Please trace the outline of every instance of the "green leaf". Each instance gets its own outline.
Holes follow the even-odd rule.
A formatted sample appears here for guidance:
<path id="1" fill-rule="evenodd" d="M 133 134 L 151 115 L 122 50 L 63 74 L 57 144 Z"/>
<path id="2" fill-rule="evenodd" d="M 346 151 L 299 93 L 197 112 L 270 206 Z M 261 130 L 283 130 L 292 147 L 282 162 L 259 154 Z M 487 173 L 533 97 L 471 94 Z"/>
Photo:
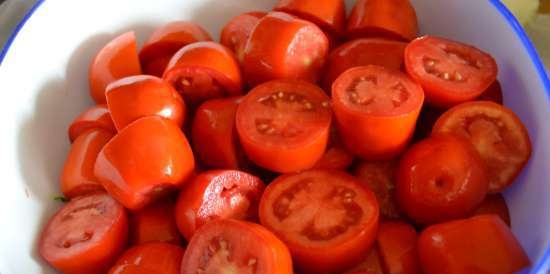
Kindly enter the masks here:
<path id="1" fill-rule="evenodd" d="M 70 200 L 65 197 L 60 195 L 61 196 L 56 196 L 52 199 L 55 201 L 59 201 L 64 203 L 69 201 Z"/>

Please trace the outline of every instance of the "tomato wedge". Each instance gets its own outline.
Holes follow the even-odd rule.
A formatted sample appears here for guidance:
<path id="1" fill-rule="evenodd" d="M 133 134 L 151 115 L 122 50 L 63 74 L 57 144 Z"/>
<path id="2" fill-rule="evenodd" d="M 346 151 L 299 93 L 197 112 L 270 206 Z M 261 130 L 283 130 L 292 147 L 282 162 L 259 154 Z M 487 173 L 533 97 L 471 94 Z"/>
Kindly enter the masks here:
<path id="1" fill-rule="evenodd" d="M 244 50 L 248 39 L 254 28 L 263 16 L 264 17 L 267 13 L 265 12 L 248 12 L 239 15 L 233 18 L 226 24 L 222 30 L 220 37 L 220 43 L 230 49 L 234 52 L 239 62 L 242 63 L 244 58 Z"/>
<path id="2" fill-rule="evenodd" d="M 130 245 L 138 245 L 153 242 L 163 242 L 177 245 L 182 242 L 177 226 L 174 211 L 175 203 L 170 199 L 157 202 L 141 210 L 132 212 L 130 215 Z"/>
<path id="3" fill-rule="evenodd" d="M 424 94 L 421 87 L 401 72 L 373 65 L 351 68 L 337 78 L 332 87 L 332 102 L 338 128 L 342 138 L 343 142 L 349 151 L 362 158 L 372 160 L 381 160 L 392 159 L 404 149 L 412 136 L 424 98 Z"/>
<path id="4" fill-rule="evenodd" d="M 398 163 L 394 160 L 390 161 L 386 161 L 382 162 L 378 161 L 374 162 L 370 161 L 364 161 L 358 164 L 355 168 L 354 174 L 359 180 L 370 188 L 375 193 L 380 209 L 381 217 L 388 219 L 396 219 L 401 217 L 401 211 L 398 206 L 395 190 L 396 184 L 396 175 Z"/>
<path id="5" fill-rule="evenodd" d="M 510 213 L 504 197 L 499 193 L 495 194 L 488 194 L 481 204 L 473 213 L 473 215 L 484 215 L 493 214 L 497 215 L 509 226 L 511 226 Z"/>
<path id="6" fill-rule="evenodd" d="M 49 221 L 42 232 L 39 244 L 39 252 L 42 257 L 57 270 L 65 274 L 90 274 L 105 273 L 123 250 L 127 240 L 128 224 L 127 215 L 123 207 L 107 194 L 103 193 L 99 193 L 90 195 L 75 197 L 56 213 Z"/>
<path id="7" fill-rule="evenodd" d="M 483 93 L 496 79 L 498 68 L 496 63 L 492 56 L 472 46 L 446 39 L 432 36 L 424 36 L 411 42 L 405 50 L 405 64 L 408 74 L 424 88 L 427 102 L 438 107 L 447 108 L 457 104 L 475 99 Z"/>
<path id="8" fill-rule="evenodd" d="M 503 103 L 503 95 L 501 86 L 500 82 L 497 80 L 491 84 L 477 99 L 477 100 L 486 101 L 491 101 L 502 105 Z"/>
<path id="9" fill-rule="evenodd" d="M 293 274 L 292 261 L 287 247 L 274 235 L 263 227 L 253 223 L 226 219 L 213 221 L 201 227 L 189 243 L 181 265 L 181 274 L 214 273 L 264 274 Z"/>
<path id="10" fill-rule="evenodd" d="M 328 97 L 321 89 L 314 85 L 306 82 L 287 80 L 280 80 L 265 83 L 256 87 L 247 94 L 237 109 L 236 120 L 237 131 L 244 151 L 251 160 L 260 166 L 276 172 L 293 172 L 311 168 L 321 157 L 325 150 L 329 135 L 331 119 L 331 112 Z"/>
<path id="11" fill-rule="evenodd" d="M 415 274 L 422 273 L 417 251 L 417 233 L 414 227 L 404 222 L 392 221 L 380 223 L 377 238 L 377 246 L 382 259 L 383 265 L 386 273 Z"/>
<path id="12" fill-rule="evenodd" d="M 345 4 L 343 0 L 326 0 L 322 1 L 312 0 L 279 0 L 273 10 L 289 13 L 305 20 L 311 21 L 327 32 L 338 36 L 343 34 L 345 26 Z"/>
<path id="13" fill-rule="evenodd" d="M 145 273 L 141 271 L 146 270 L 152 271 L 165 274 L 179 274 L 181 263 L 184 253 L 184 249 L 176 245 L 165 243 L 147 243 L 141 245 L 135 246 L 125 251 L 108 273 L 113 274 L 125 273 L 126 274 L 136 274 Z M 130 266 L 139 266 L 143 270 L 130 270 Z"/>
<path id="14" fill-rule="evenodd" d="M 357 264 L 361 261 L 374 240 L 378 224 L 379 211 L 375 196 L 372 191 L 362 184 L 355 178 L 343 172 L 326 170 L 309 170 L 301 173 L 282 175 L 269 184 L 260 202 L 260 220 L 262 224 L 277 235 L 289 247 L 297 267 L 304 273 L 330 273 L 344 271 Z"/>
<path id="15" fill-rule="evenodd" d="M 259 178 L 245 172 L 233 170 L 211 170 L 199 174 L 180 192 L 176 206 L 175 214 L 179 230 L 184 235 L 186 239 L 190 240 L 196 230 L 206 223 L 219 218 L 229 218 L 255 221 L 258 217 L 258 205 L 265 186 Z"/>
<path id="16" fill-rule="evenodd" d="M 509 109 L 496 103 L 485 101 L 476 101 L 459 105 L 445 112 L 437 121 L 433 129 L 433 134 L 444 133 L 451 133 L 468 139 L 475 147 L 485 162 L 488 169 L 489 193 L 495 193 L 500 192 L 512 183 L 529 160 L 531 153 L 531 144 L 527 130 L 518 117 Z"/>
<path id="17" fill-rule="evenodd" d="M 113 122 L 106 104 L 100 104 L 89 108 L 80 114 L 70 125 L 68 131 L 69 138 L 71 143 L 75 141 L 78 136 L 90 129 L 103 129 L 112 132 L 113 134 L 117 132 Z"/>

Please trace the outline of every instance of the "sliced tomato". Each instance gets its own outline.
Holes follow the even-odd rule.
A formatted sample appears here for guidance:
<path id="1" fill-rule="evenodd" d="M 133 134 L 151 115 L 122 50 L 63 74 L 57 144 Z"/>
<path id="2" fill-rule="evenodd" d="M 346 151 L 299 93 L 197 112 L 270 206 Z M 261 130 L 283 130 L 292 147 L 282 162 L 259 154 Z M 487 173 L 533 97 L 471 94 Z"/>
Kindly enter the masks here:
<path id="1" fill-rule="evenodd" d="M 196 230 L 206 223 L 216 219 L 223 219 L 228 218 L 254 221 L 258 219 L 258 205 L 265 186 L 259 178 L 245 172 L 234 170 L 211 170 L 199 174 L 193 178 L 191 182 L 180 192 L 176 207 L 175 214 L 179 230 L 184 235 L 186 239 L 190 240 Z"/>
<path id="2" fill-rule="evenodd" d="M 418 274 L 422 273 L 417 251 L 417 233 L 414 227 L 404 222 L 389 221 L 387 222 L 381 222 L 379 228 L 376 242 L 383 264 L 386 273 L 414 274 Z"/>
<path id="3" fill-rule="evenodd" d="M 212 40 L 208 32 L 201 27 L 201 26 L 189 21 L 173 21 L 158 28 L 154 31 L 145 43 L 139 53 L 139 58 L 145 74 L 153 75 L 158 77 L 162 77 L 164 71 L 171 57 L 181 48 L 189 44 L 200 41 L 210 41 Z"/>
<path id="4" fill-rule="evenodd" d="M 103 129 L 112 132 L 113 134 L 117 132 L 113 122 L 106 104 L 100 104 L 89 108 L 83 112 L 73 121 L 69 127 L 68 132 L 69 138 L 71 142 L 74 142 L 78 136 L 90 129 Z"/>
<path id="5" fill-rule="evenodd" d="M 384 274 L 382 267 L 381 262 L 380 256 L 377 247 L 372 247 L 368 252 L 364 260 L 358 265 L 346 272 L 343 274 Z"/>
<path id="6" fill-rule="evenodd" d="M 497 215 L 509 226 L 511 226 L 510 213 L 506 202 L 502 194 L 499 193 L 487 195 L 481 204 L 473 213 L 473 215 L 482 215 L 493 214 Z"/>
<path id="7" fill-rule="evenodd" d="M 426 94 L 427 102 L 437 107 L 447 108 L 463 102 L 473 100 L 482 94 L 496 79 L 498 68 L 496 63 L 492 56 L 472 46 L 451 40 L 432 36 L 425 36 L 415 40 L 409 44 L 405 50 L 405 62 L 406 70 L 413 79 L 422 85 Z"/>
<path id="8" fill-rule="evenodd" d="M 483 101 L 491 101 L 502 105 L 503 103 L 503 95 L 501 86 L 500 82 L 497 80 L 491 84 L 477 99 Z"/>
<path id="9" fill-rule="evenodd" d="M 147 243 L 141 245 L 135 246 L 125 251 L 108 273 L 111 274 L 118 274 L 122 273 L 129 274 L 137 274 L 146 273 L 141 270 L 147 270 L 165 274 L 179 274 L 181 263 L 184 253 L 184 249 L 176 245 L 165 243 Z M 140 268 L 140 270 L 132 270 L 130 266 L 134 265 Z"/>
<path id="10" fill-rule="evenodd" d="M 334 83 L 332 89 L 332 103 L 338 128 L 343 141 L 348 150 L 361 158 L 373 160 L 379 160 L 392 159 L 404 149 L 412 136 L 424 98 L 424 94 L 421 87 L 401 72 L 374 65 L 351 68 L 340 75 Z"/>
<path id="11" fill-rule="evenodd" d="M 106 103 L 105 92 L 106 87 L 112 82 L 118 79 L 128 76 L 142 74 L 137 51 L 136 38 L 134 32 L 127 32 L 113 39 L 98 52 L 90 64 L 89 73 L 90 95 L 96 103 L 102 104 Z"/>
<path id="12" fill-rule="evenodd" d="M 344 271 L 357 264 L 361 261 L 374 240 L 378 224 L 379 210 L 376 198 L 370 189 L 362 184 L 355 178 L 343 172 L 326 170 L 309 170 L 301 173 L 282 175 L 268 185 L 260 203 L 260 220 L 263 225 L 273 232 L 286 243 L 293 255 L 295 264 L 302 273 L 330 273 Z"/>
<path id="13" fill-rule="evenodd" d="M 278 172 L 293 172 L 311 168 L 321 157 L 325 150 L 329 135 L 331 119 L 331 113 L 329 99 L 321 89 L 314 85 L 306 82 L 287 80 L 280 80 L 265 83 L 256 87 L 245 96 L 238 108 L 236 116 L 236 127 L 243 148 L 248 157 L 259 166 Z"/>
<path id="14" fill-rule="evenodd" d="M 181 243 L 182 240 L 178 230 L 174 213 L 175 203 L 170 199 L 157 202 L 141 210 L 130 213 L 130 245 L 139 245 L 151 242 L 164 242 L 177 245 Z"/>
<path id="15" fill-rule="evenodd" d="M 378 161 L 374 162 L 370 161 L 364 161 L 358 164 L 355 168 L 354 174 L 361 182 L 369 187 L 375 193 L 380 209 L 380 213 L 383 218 L 390 219 L 401 218 L 401 212 L 397 203 L 395 191 L 396 183 L 397 161 L 393 160 L 391 161 L 386 161 L 382 162 Z"/>
<path id="16" fill-rule="evenodd" d="M 343 0 L 327 0 L 323 1 L 311 0 L 279 0 L 273 10 L 285 12 L 314 23 L 327 32 L 339 36 L 343 34 L 345 26 L 345 4 Z"/>
<path id="17" fill-rule="evenodd" d="M 489 192 L 496 193 L 501 191 L 511 184 L 525 166 L 531 155 L 531 143 L 527 130 L 515 113 L 511 110 L 501 105 L 486 101 L 476 101 L 459 105 L 445 112 L 437 121 L 433 129 L 433 133 L 451 133 L 468 139 L 475 147 L 484 160 L 488 170 Z"/>
<path id="18" fill-rule="evenodd" d="M 90 274 L 105 273 L 123 250 L 127 240 L 128 224 L 127 215 L 123 207 L 107 194 L 103 193 L 98 193 L 74 198 L 56 213 L 50 220 L 41 233 L 39 245 L 39 253 L 47 262 L 60 272 L 67 274 Z"/>
<path id="19" fill-rule="evenodd" d="M 233 18 L 226 24 L 222 30 L 220 37 L 220 43 L 230 49 L 234 52 L 239 62 L 242 63 L 244 58 L 244 50 L 248 39 L 252 31 L 257 24 L 261 18 L 267 14 L 266 12 L 248 12 L 239 15 Z"/>
<path id="20" fill-rule="evenodd" d="M 214 273 L 264 274 L 293 274 L 292 261 L 287 247 L 274 235 L 263 227 L 253 223 L 226 219 L 213 221 L 201 227 L 189 243 L 181 265 L 181 274 Z"/>

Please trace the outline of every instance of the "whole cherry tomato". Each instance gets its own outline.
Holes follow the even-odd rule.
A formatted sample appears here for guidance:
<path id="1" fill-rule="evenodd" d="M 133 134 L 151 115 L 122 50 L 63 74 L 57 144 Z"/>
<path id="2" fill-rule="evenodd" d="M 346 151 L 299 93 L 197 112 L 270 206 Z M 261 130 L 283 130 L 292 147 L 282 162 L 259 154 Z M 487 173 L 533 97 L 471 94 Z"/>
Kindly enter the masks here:
<path id="1" fill-rule="evenodd" d="M 345 26 L 345 4 L 343 0 L 327 0 L 323 1 L 311 0 L 279 0 L 275 6 L 274 10 L 288 13 L 317 24 L 319 27 L 327 32 L 338 36 L 343 34 Z"/>
<path id="2" fill-rule="evenodd" d="M 401 211 L 398 205 L 395 191 L 396 185 L 396 176 L 398 163 L 395 159 L 390 161 L 364 161 L 360 163 L 355 167 L 354 174 L 359 180 L 370 188 L 374 193 L 379 204 L 381 217 L 388 219 L 396 219 L 401 217 Z"/>
<path id="3" fill-rule="evenodd" d="M 257 24 L 261 18 L 267 14 L 266 12 L 248 12 L 239 15 L 233 18 L 226 24 L 222 30 L 220 37 L 220 43 L 230 49 L 234 52 L 239 62 L 242 64 L 244 57 L 244 50 L 248 39 L 254 28 Z"/>
<path id="4" fill-rule="evenodd" d="M 130 245 L 138 245 L 150 242 L 164 242 L 178 245 L 182 242 L 177 226 L 174 211 L 175 203 L 171 200 L 163 200 L 150 205 L 138 211 L 131 212 L 130 217 Z"/>
<path id="5" fill-rule="evenodd" d="M 155 242 L 157 243 L 148 243 L 135 246 L 125 251 L 117 261 L 115 265 L 110 268 L 109 274 L 118 274 L 122 273 L 127 274 L 138 274 L 147 273 L 142 270 L 147 270 L 165 274 L 180 274 L 180 269 L 181 263 L 184 253 L 184 249 L 176 245 L 165 243 Z M 135 266 L 139 267 L 139 270 L 133 270 L 128 266 Z"/>
<path id="6" fill-rule="evenodd" d="M 417 233 L 414 227 L 404 222 L 392 221 L 380 222 L 377 239 L 377 244 L 380 255 L 381 256 L 385 273 L 392 274 L 418 274 L 422 273 L 417 251 Z"/>
<path id="7" fill-rule="evenodd" d="M 87 109 L 78 116 L 70 125 L 68 131 L 69 138 L 71 142 L 74 142 L 78 136 L 90 129 L 103 129 L 112 132 L 114 135 L 117 131 L 113 122 L 106 104 L 100 104 L 95 106 L 94 106 Z"/>

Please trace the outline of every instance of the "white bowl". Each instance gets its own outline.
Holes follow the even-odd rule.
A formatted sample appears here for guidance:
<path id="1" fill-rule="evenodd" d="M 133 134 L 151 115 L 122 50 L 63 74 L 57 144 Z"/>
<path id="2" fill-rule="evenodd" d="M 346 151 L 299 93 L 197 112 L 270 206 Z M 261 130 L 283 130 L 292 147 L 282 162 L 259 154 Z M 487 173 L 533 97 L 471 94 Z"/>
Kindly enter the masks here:
<path id="1" fill-rule="evenodd" d="M 76 1 L 72 0 L 39 0 L 20 24 L 0 54 L 0 88 L 3 98 L 0 102 L 1 148 L 0 153 L 3 179 L 0 195 L 0 274 L 56 273 L 39 258 L 36 247 L 36 241 L 43 224 L 61 204 L 51 199 L 60 193 L 58 185 L 60 170 L 69 148 L 66 127 L 80 111 L 93 104 L 88 94 L 87 69 L 92 56 L 110 39 L 126 30 L 135 30 L 141 43 L 154 28 L 168 21 L 185 19 L 201 23 L 216 38 L 224 23 L 241 12 L 260 9 L 267 10 L 273 6 L 274 0 L 162 0 L 157 1 L 121 0 Z M 505 103 L 517 113 L 528 128 L 533 144 L 533 156 L 517 183 L 505 193 L 511 210 L 513 230 L 533 261 L 533 266 L 528 273 L 546 273 L 550 264 L 550 167 L 548 163 L 550 159 L 550 81 L 531 43 L 513 16 L 498 0 L 481 1 L 477 0 L 413 0 L 419 19 L 422 33 L 436 34 L 473 44 L 493 54 L 500 67 L 499 78 L 504 88 Z M 347 1 L 349 9 L 353 1 Z"/>

